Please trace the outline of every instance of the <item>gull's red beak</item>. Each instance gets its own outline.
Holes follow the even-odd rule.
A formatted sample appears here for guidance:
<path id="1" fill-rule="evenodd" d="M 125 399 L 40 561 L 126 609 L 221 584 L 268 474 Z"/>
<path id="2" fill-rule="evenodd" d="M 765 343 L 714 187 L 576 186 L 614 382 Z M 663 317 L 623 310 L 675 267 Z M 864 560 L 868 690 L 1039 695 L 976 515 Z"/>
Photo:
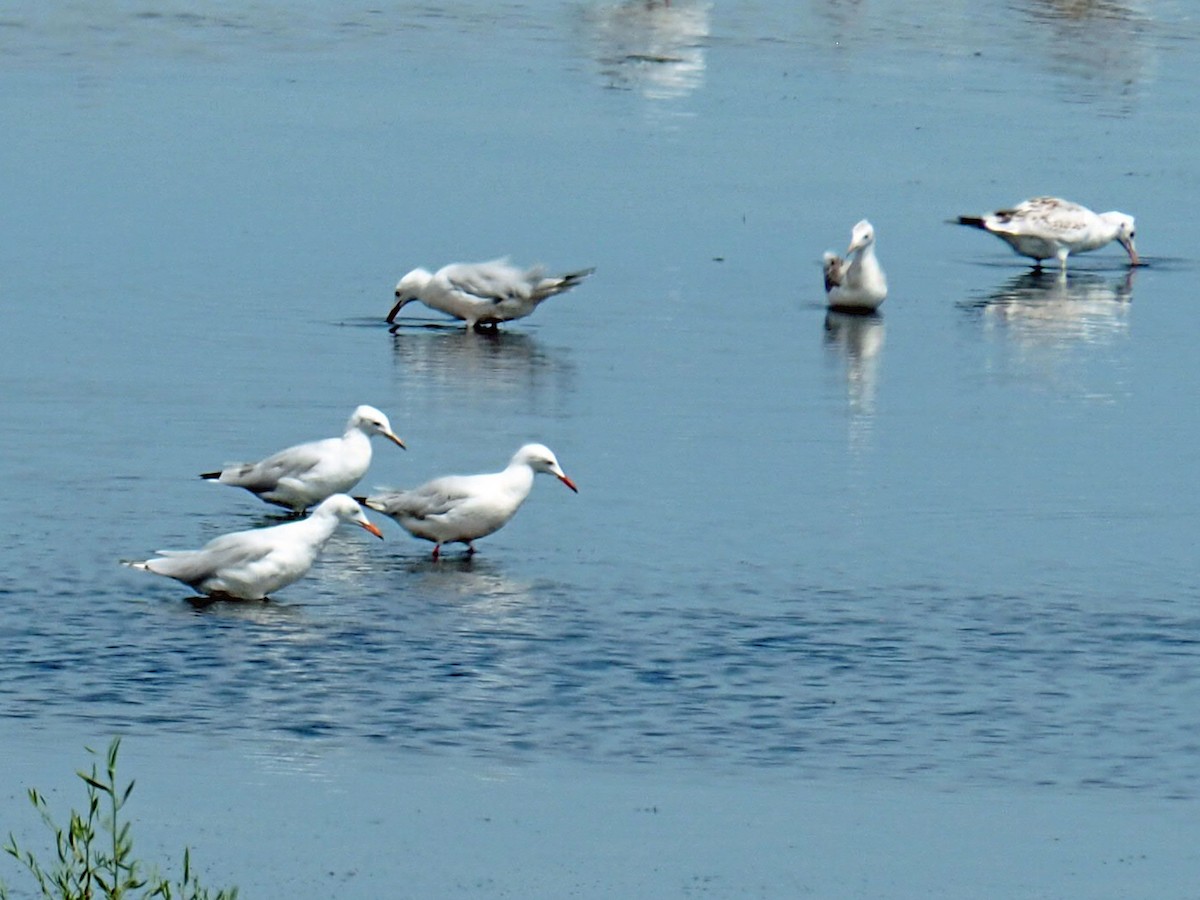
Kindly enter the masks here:
<path id="1" fill-rule="evenodd" d="M 574 492 L 578 494 L 578 489 L 574 482 L 567 476 L 564 474 L 558 476 L 560 480 L 563 483 Z"/>

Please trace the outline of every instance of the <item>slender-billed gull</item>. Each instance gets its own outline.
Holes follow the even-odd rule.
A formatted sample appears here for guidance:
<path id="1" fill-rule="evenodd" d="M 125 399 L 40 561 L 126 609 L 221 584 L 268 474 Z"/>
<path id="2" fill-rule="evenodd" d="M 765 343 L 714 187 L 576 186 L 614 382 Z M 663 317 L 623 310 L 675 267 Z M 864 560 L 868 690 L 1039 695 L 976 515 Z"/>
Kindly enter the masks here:
<path id="1" fill-rule="evenodd" d="M 542 444 L 527 444 L 519 449 L 503 471 L 489 474 L 455 475 L 438 478 L 412 490 L 390 491 L 359 499 L 363 505 L 387 515 L 415 537 L 434 542 L 433 559 L 438 559 L 442 544 L 465 543 L 471 555 L 475 552 L 473 540 L 492 534 L 510 521 L 530 493 L 536 472 L 552 474 L 573 491 L 578 492 L 576 485 L 565 475 L 552 451 Z"/>
<path id="2" fill-rule="evenodd" d="M 371 436 L 382 435 L 404 449 L 404 442 L 394 434 L 387 416 L 375 407 L 361 405 L 353 412 L 342 436 L 300 444 L 280 451 L 258 462 L 229 464 L 221 470 L 202 474 L 201 478 L 246 489 L 266 502 L 287 508 L 299 513 L 336 493 L 343 493 L 353 488 L 367 471 L 372 457 Z"/>
<path id="3" fill-rule="evenodd" d="M 226 534 L 214 539 L 200 549 L 180 551 L 159 550 L 151 560 L 124 562 L 128 566 L 175 579 L 197 591 L 211 596 L 245 600 L 260 600 L 303 577 L 312 566 L 319 552 L 341 522 L 354 523 L 382 539 L 381 531 L 366 518 L 358 503 L 345 494 L 334 494 L 321 502 L 307 518 L 274 526 Z"/>
<path id="4" fill-rule="evenodd" d="M 1016 253 L 1034 259 L 1036 267 L 1040 268 L 1043 260 L 1057 257 L 1061 268 L 1066 269 L 1069 254 L 1086 252 L 1100 248 L 1115 240 L 1125 248 L 1132 266 L 1140 265 L 1134 244 L 1135 230 L 1135 217 L 1116 211 L 1098 214 L 1078 204 L 1057 197 L 1035 197 L 1010 208 L 995 211 L 982 216 L 958 216 L 955 223 L 984 230 L 999 237 L 1011 246 Z"/>
<path id="5" fill-rule="evenodd" d="M 415 301 L 464 321 L 469 328 L 485 327 L 529 316 L 545 299 L 573 288 L 595 270 L 591 268 L 556 276 L 547 276 L 542 266 L 521 269 L 509 264 L 505 258 L 486 262 L 450 264 L 433 273 L 423 268 L 414 269 L 399 281 L 395 289 L 396 302 L 386 318 L 390 324 L 406 304 Z"/>
<path id="6" fill-rule="evenodd" d="M 887 278 L 874 252 L 875 234 L 872 224 L 864 218 L 853 227 L 851 240 L 844 259 L 829 251 L 824 254 L 824 279 L 828 306 L 832 309 L 863 312 L 876 310 L 887 296 Z"/>

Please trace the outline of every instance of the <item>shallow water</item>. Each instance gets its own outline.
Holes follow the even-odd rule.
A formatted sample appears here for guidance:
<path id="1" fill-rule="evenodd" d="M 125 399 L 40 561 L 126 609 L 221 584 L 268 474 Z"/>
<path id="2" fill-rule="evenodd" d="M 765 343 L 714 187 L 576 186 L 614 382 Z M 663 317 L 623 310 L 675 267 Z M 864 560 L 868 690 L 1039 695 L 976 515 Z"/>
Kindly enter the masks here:
<path id="1" fill-rule="evenodd" d="M 1198 193 L 1192 143 L 1200 26 L 1185 3 L 803 4 L 692 2 L 649 11 L 644 4 L 410 5 L 336 13 L 305 3 L 256 3 L 222 20 L 178 3 L 135 14 L 122 7 L 15 5 L 0 22 L 5 213 L 0 222 L 4 302 L 0 617 L 0 716 L 25 733 L 76 744 L 115 732 L 162 740 L 187 733 L 233 743 L 245 755 L 418 753 L 525 763 L 643 763 L 739 774 L 768 767 L 807 778 L 898 779 L 958 789 L 985 784 L 1197 796 L 1200 624 L 1195 583 L 1197 388 L 1190 338 L 1196 265 L 1181 213 Z M 385 409 L 410 452 L 380 444 L 365 486 L 411 484 L 442 472 L 498 469 L 524 440 L 546 441 L 581 488 L 578 497 L 543 479 L 517 519 L 468 559 L 429 561 L 429 549 L 385 522 L 386 542 L 340 533 L 311 575 L 267 604 L 188 606 L 186 588 L 117 567 L 117 561 L 275 520 L 264 505 L 194 477 L 217 464 L 333 433 L 359 402 Z M 461 333 L 419 313 L 393 332 L 383 322 L 395 279 L 410 267 L 506 254 L 559 267 L 598 266 L 592 281 L 496 336 Z M 1137 214 L 1145 267 L 1128 274 L 1118 247 L 1079 258 L 1068 276 L 1034 275 L 998 241 L 943 221 L 1047 191 Z M 875 225 L 892 292 L 879 318 L 826 316 L 818 260 L 865 214 Z"/>

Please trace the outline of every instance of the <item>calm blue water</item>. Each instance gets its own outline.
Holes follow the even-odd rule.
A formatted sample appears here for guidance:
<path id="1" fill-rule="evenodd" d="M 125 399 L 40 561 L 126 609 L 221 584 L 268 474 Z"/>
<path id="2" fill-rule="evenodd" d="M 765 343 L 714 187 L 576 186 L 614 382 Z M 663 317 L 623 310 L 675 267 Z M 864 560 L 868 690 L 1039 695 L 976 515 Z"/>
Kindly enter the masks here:
<path id="1" fill-rule="evenodd" d="M 1188 3 L 1027 3 L 674 3 L 670 12 L 608 3 L 410 4 L 329 12 L 324 4 L 261 2 L 218 16 L 185 5 L 9 5 L 1 16 L 0 437 L 5 488 L 0 494 L 0 727 L 78 746 L 110 735 L 208 735 L 252 754 L 341 750 L 527 761 L 668 764 L 737 773 L 769 767 L 801 775 L 1132 791 L 1189 799 L 1200 793 L 1200 594 L 1195 579 L 1200 371 L 1193 354 L 1197 270 L 1188 216 L 1197 199 L 1195 84 L 1200 72 L 1200 24 Z M 410 452 L 380 444 L 365 486 L 411 484 L 440 473 L 496 469 L 527 439 L 547 442 L 582 489 L 578 497 L 543 479 L 520 516 L 469 560 L 428 561 L 428 549 L 384 521 L 385 543 L 345 530 L 311 575 L 266 605 L 189 607 L 186 588 L 119 567 L 116 562 L 272 521 L 267 507 L 194 477 L 215 465 L 335 432 L 360 402 L 385 409 Z M 392 334 L 383 322 L 395 280 L 411 267 L 501 255 L 562 268 L 597 265 L 592 281 L 494 338 L 411 322 Z M 1080 258 L 1067 279 L 1036 277 L 997 240 L 943 222 L 1047 191 L 1137 215 L 1144 268 L 1128 276 L 1118 247 Z M 869 215 L 892 288 L 879 320 L 826 318 L 818 261 Z"/>

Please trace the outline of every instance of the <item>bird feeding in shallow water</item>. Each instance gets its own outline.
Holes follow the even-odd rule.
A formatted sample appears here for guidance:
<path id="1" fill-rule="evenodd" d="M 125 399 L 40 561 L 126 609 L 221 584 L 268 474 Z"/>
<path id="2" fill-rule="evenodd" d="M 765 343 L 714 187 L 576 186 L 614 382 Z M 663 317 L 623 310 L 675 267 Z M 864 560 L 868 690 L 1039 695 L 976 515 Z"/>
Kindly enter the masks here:
<path id="1" fill-rule="evenodd" d="M 468 328 L 496 327 L 499 323 L 529 316 L 545 299 L 574 288 L 595 270 L 591 268 L 556 276 L 547 276 L 542 266 L 521 269 L 508 263 L 505 258 L 486 262 L 450 264 L 433 273 L 423 268 L 414 269 L 399 281 L 395 289 L 395 303 L 387 317 L 387 323 L 393 323 L 404 306 L 415 301 L 464 321 Z"/>
<path id="2" fill-rule="evenodd" d="M 1068 256 L 1098 249 L 1116 240 L 1127 251 L 1131 266 L 1141 265 L 1134 243 L 1135 233 L 1135 218 L 1118 210 L 1098 214 L 1083 206 L 1057 197 L 1037 197 L 1023 202 L 1011 208 L 994 211 L 982 216 L 960 216 L 953 222 L 992 233 L 1008 243 L 1016 253 L 1033 259 L 1037 268 L 1041 267 L 1043 260 L 1057 258 L 1060 268 L 1066 269 Z"/>
<path id="3" fill-rule="evenodd" d="M 519 449 L 503 471 L 486 474 L 444 476 L 411 490 L 389 491 L 358 499 L 363 505 L 387 515 L 414 536 L 435 543 L 433 558 L 438 560 L 442 544 L 466 543 L 469 555 L 475 552 L 473 540 L 492 534 L 509 522 L 529 495 L 537 472 L 553 475 L 574 492 L 578 492 L 576 485 L 562 470 L 553 452 L 542 444 L 527 444 Z"/>
<path id="4" fill-rule="evenodd" d="M 303 577 L 310 569 L 322 548 L 341 522 L 353 523 L 382 539 L 379 528 L 368 520 L 357 502 L 345 494 L 336 494 L 323 500 L 307 518 L 274 526 L 226 534 L 214 539 L 200 549 L 180 551 L 161 550 L 151 559 L 123 563 L 128 566 L 178 580 L 199 592 L 213 597 L 246 600 L 260 600 Z"/>
<path id="5" fill-rule="evenodd" d="M 864 218 L 853 227 L 851 239 L 844 258 L 830 252 L 824 253 L 824 280 L 828 307 L 837 310 L 860 312 L 874 312 L 887 297 L 887 283 L 885 274 L 875 254 L 875 228 Z"/>
<path id="6" fill-rule="evenodd" d="M 371 438 L 379 434 L 404 449 L 405 443 L 393 433 L 388 417 L 373 406 L 361 405 L 353 412 L 342 436 L 300 444 L 280 451 L 258 462 L 229 464 L 221 470 L 202 474 L 200 478 L 246 489 L 264 501 L 300 513 L 336 493 L 343 493 L 353 488 L 367 471 L 372 457 Z"/>

